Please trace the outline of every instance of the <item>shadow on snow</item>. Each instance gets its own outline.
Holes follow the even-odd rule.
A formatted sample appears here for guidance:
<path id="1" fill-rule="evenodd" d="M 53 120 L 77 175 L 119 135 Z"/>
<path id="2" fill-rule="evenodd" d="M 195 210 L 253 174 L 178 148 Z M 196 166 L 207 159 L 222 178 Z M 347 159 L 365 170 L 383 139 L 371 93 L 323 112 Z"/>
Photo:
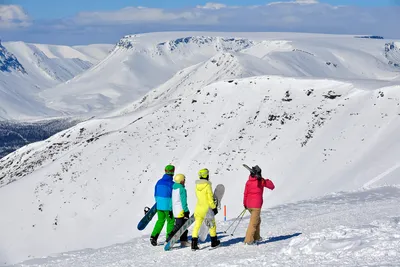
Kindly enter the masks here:
<path id="1" fill-rule="evenodd" d="M 281 241 L 286 240 L 291 238 L 296 237 L 302 234 L 303 233 L 296 233 L 291 235 L 287 235 L 272 237 L 268 238 L 268 239 L 258 243 L 259 244 L 264 244 L 268 243 Z"/>
<path id="2" fill-rule="evenodd" d="M 302 234 L 303 233 L 294 233 L 296 234 L 278 236 L 274 237 L 271 237 L 263 241 L 257 243 L 257 245 L 260 245 L 275 242 L 286 240 L 291 238 L 296 237 Z M 244 241 L 244 237 L 239 237 L 231 239 L 222 242 L 224 246 L 229 246 L 234 245 L 238 243 L 243 243 Z M 221 238 L 223 237 L 227 237 L 225 236 L 221 236 Z"/>

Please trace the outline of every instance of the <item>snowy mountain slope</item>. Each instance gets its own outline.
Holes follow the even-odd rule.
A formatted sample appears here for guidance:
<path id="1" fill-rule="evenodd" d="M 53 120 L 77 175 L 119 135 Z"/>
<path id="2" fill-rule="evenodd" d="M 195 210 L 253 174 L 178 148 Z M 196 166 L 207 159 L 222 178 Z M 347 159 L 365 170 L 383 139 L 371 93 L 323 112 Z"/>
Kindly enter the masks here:
<path id="1" fill-rule="evenodd" d="M 28 74 L 25 68 L 14 54 L 10 53 L 5 47 L 0 44 L 0 120 L 6 119 L 17 118 L 28 116 L 43 115 L 51 113 L 55 114 L 56 112 L 52 111 L 37 101 L 34 95 L 39 89 L 32 78 Z"/>
<path id="2" fill-rule="evenodd" d="M 143 212 L 143 205 L 152 206 L 154 182 L 162 175 L 163 166 L 171 162 L 177 166 L 177 171 L 187 174 L 189 207 L 193 212 L 195 201 L 193 189 L 198 170 L 205 167 L 210 168 L 212 184 L 224 183 L 227 187 L 224 199 L 228 209 L 228 218 L 234 217 L 241 211 L 243 187 L 248 174 L 241 164 L 261 164 L 264 175 L 275 182 L 277 189 L 266 194 L 265 207 L 311 198 L 333 192 L 387 184 L 398 184 L 400 168 L 398 152 L 400 145 L 397 137 L 400 125 L 400 104 L 399 85 L 393 85 L 371 89 L 350 83 L 325 79 L 293 78 L 273 76 L 246 78 L 213 83 L 192 93 L 183 86 L 173 94 L 179 98 L 157 102 L 122 116 L 87 121 L 56 135 L 45 141 L 26 146 L 0 160 L 0 207 L 6 219 L 0 222 L 0 227 L 8 230 L 0 233 L 0 248 L 9 263 L 60 252 L 86 248 L 96 248 L 122 242 L 132 237 L 149 234 L 152 226 L 139 233 L 135 227 Z"/>
<path id="3" fill-rule="evenodd" d="M 77 50 L 72 47 L 40 44 L 32 44 L 21 42 L 7 42 L 3 45 L 19 59 L 20 63 L 25 67 L 30 75 L 37 76 L 38 80 L 45 78 L 51 83 L 47 86 L 53 86 L 60 82 L 63 82 L 71 79 L 78 74 L 86 70 L 98 62 L 92 58 Z M 104 53 L 98 56 L 104 57 L 108 54 Z"/>
<path id="4" fill-rule="evenodd" d="M 148 40 L 140 35 L 123 37 L 117 44 L 114 50 L 105 60 L 89 71 L 78 76 L 66 83 L 41 93 L 42 98 L 51 100 L 49 107 L 63 110 L 67 112 L 81 112 L 109 110 L 134 101 L 155 87 L 165 82 L 181 69 L 207 60 L 219 52 L 236 52 L 249 46 L 252 42 L 246 39 L 199 36 L 195 36 L 154 43 L 153 39 Z"/>
<path id="5" fill-rule="evenodd" d="M 80 52 L 90 59 L 89 61 L 93 63 L 94 64 L 96 64 L 105 58 L 112 50 L 114 46 L 110 44 L 92 44 L 90 45 L 89 45 L 72 46 L 73 49 Z"/>
<path id="6" fill-rule="evenodd" d="M 346 80 L 365 79 L 391 80 L 400 79 L 400 72 L 393 64 L 389 64 L 385 51 L 387 40 L 364 39 L 346 36 L 313 35 L 258 33 L 214 33 L 173 32 L 169 33 L 142 34 L 126 36 L 118 42 L 113 52 L 102 62 L 92 69 L 57 87 L 48 89 L 39 96 L 49 101 L 49 108 L 60 109 L 71 114 L 86 112 L 97 114 L 127 105 L 142 97 L 151 90 L 165 83 L 184 68 L 207 62 L 211 58 L 221 53 L 232 53 L 236 55 L 252 55 L 255 62 L 263 61 L 255 64 L 259 66 L 266 65 L 260 73 L 272 75 L 276 74 L 291 77 L 313 77 L 342 79 Z M 232 78 L 232 75 L 222 75 L 217 78 L 221 80 Z M 203 79 L 191 81 L 195 84 Z"/>
<path id="7" fill-rule="evenodd" d="M 38 98 L 38 93 L 45 88 L 51 87 L 68 80 L 88 69 L 101 58 L 105 57 L 107 53 L 105 49 L 108 45 L 97 45 L 90 46 L 94 49 L 90 55 L 86 55 L 87 48 L 79 47 L 82 52 L 71 47 L 36 44 L 29 44 L 21 42 L 7 42 L 2 44 L 0 54 L 8 54 L 19 64 L 19 68 L 11 68 L 13 65 L 12 61 L 0 63 L 1 67 L 0 76 L 0 119 L 27 119 L 40 116 L 59 116 L 63 113 L 47 108 L 44 104 L 42 100 Z"/>
<path id="8" fill-rule="evenodd" d="M 393 42 L 391 43 L 387 43 L 385 47 L 385 55 L 388 60 L 389 60 L 389 64 L 400 68 L 400 42 Z"/>
<path id="9" fill-rule="evenodd" d="M 121 109 L 114 110 L 105 116 L 113 116 L 125 114 L 134 111 L 139 107 L 143 108 L 147 106 L 177 98 L 184 96 L 195 95 L 203 87 L 221 80 L 225 80 L 263 75 L 269 73 L 278 73 L 279 71 L 270 66 L 260 59 L 250 55 L 239 53 L 231 53 L 223 52 L 217 54 L 208 60 L 180 71 L 169 80 L 160 86 L 151 91 L 140 100 L 126 106 Z"/>
<path id="10" fill-rule="evenodd" d="M 232 221 L 218 222 L 217 229 L 223 245 L 215 250 L 209 250 L 209 239 L 204 244 L 200 244 L 201 250 L 193 253 L 189 248 L 181 249 L 177 247 L 168 252 L 163 251 L 162 247 L 151 247 L 147 236 L 132 239 L 128 242 L 114 245 L 99 249 L 88 249 L 64 253 L 45 258 L 34 259 L 12 266 L 42 267 L 96 266 L 100 267 L 117 266 L 151 266 L 163 264 L 167 262 L 175 266 L 400 266 L 400 219 L 398 215 L 398 203 L 400 199 L 400 191 L 398 187 L 380 187 L 372 189 L 350 192 L 342 192 L 315 199 L 277 206 L 262 212 L 261 233 L 264 239 L 256 246 L 243 246 L 243 241 L 249 221 L 248 213 L 244 218 L 232 236 L 231 234 L 236 224 L 225 233 Z"/>
<path id="11" fill-rule="evenodd" d="M 314 38 L 311 40 L 297 40 L 290 43 L 280 42 L 278 47 L 281 49 L 265 55 L 261 57 L 265 59 L 282 72 L 280 73 L 287 76 L 325 77 L 340 79 L 368 79 L 389 80 L 399 76 L 399 71 L 393 68 L 388 62 L 384 55 L 385 47 L 385 41 L 365 40 L 360 42 L 359 39 L 351 38 L 334 40 L 329 38 Z M 247 53 L 254 54 L 260 54 L 262 48 L 256 47 L 248 49 Z M 290 44 L 292 49 L 288 50 Z"/>
<path id="12" fill-rule="evenodd" d="M 16 57 L 11 53 L 7 51 L 7 50 L 0 42 L 0 70 L 3 72 L 10 72 L 14 70 L 22 73 L 26 73 L 25 69 L 23 67 Z"/>

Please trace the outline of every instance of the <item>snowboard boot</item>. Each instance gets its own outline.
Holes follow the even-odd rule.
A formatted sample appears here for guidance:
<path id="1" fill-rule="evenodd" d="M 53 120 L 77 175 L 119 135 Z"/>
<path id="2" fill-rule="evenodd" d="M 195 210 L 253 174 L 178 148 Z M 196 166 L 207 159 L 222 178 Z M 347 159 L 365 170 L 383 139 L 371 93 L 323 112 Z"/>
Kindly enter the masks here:
<path id="1" fill-rule="evenodd" d="M 220 240 L 217 239 L 217 236 L 213 237 L 211 237 L 211 247 L 214 248 L 220 245 Z"/>
<path id="2" fill-rule="evenodd" d="M 152 236 L 150 237 L 150 241 L 151 245 L 156 246 L 157 246 L 158 242 L 157 244 L 158 235 L 154 236 Z"/>
<path id="3" fill-rule="evenodd" d="M 192 238 L 191 248 L 193 252 L 194 251 L 199 250 L 198 243 L 198 238 Z"/>

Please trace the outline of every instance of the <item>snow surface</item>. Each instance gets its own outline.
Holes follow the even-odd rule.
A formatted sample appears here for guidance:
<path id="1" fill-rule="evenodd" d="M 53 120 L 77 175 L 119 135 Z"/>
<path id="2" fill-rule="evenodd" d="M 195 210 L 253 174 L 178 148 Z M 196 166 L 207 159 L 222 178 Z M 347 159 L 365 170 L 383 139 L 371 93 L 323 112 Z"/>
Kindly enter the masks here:
<path id="1" fill-rule="evenodd" d="M 301 266 L 308 265 L 355 265 L 379 264 L 396 266 L 399 260 L 398 241 L 398 187 L 370 188 L 399 184 L 400 166 L 398 133 L 400 129 L 400 70 L 388 61 L 387 41 L 328 35 L 255 33 L 238 34 L 231 38 L 219 33 L 200 34 L 190 38 L 177 37 L 179 33 L 157 33 L 124 37 L 105 59 L 91 69 L 56 87 L 41 92 L 41 98 L 54 101 L 47 106 L 68 113 L 97 112 L 102 111 L 102 115 L 59 133 L 44 141 L 28 145 L 0 159 L 0 208 L 4 216 L 0 223 L 0 263 L 6 265 L 63 252 L 81 250 L 47 259 L 36 259 L 24 265 L 131 266 L 156 265 L 170 255 L 150 246 L 148 240 L 154 221 L 142 232 L 135 230 L 145 207 L 153 204 L 154 183 L 161 177 L 165 165 L 171 163 L 187 176 L 189 209 L 193 212 L 195 204 L 194 187 L 198 169 L 210 168 L 212 184 L 224 183 L 226 190 L 223 200 L 228 209 L 228 219 L 236 217 L 242 210 L 243 187 L 248 175 L 242 164 L 261 165 L 264 176 L 274 181 L 277 189 L 265 193 L 264 226 L 271 226 L 264 237 L 283 242 L 268 242 L 260 247 L 242 247 L 244 224 L 237 238 L 223 237 L 229 247 L 212 251 L 216 257 L 201 257 L 201 263 L 213 260 L 221 266 L 255 264 Z M 189 254 L 172 251 L 182 265 L 203 252 Z M 155 252 L 151 262 L 144 258 L 153 248 Z M 354 193 L 332 193 L 362 189 Z M 329 194 L 327 198 L 311 200 Z"/>
<path id="2" fill-rule="evenodd" d="M 87 70 L 92 66 L 96 64 L 108 54 L 107 48 L 111 49 L 113 45 L 96 45 L 77 47 L 60 46 L 37 44 L 30 44 L 22 42 L 6 42 L 1 44 L 8 53 L 15 57 L 24 70 L 23 72 L 17 70 L 7 71 L 0 71 L 0 119 L 15 119 L 22 120 L 52 116 L 61 116 L 62 112 L 52 109 L 47 108 L 38 95 L 43 89 L 56 86 L 58 84 L 66 81 Z"/>
<path id="3" fill-rule="evenodd" d="M 208 82 L 266 74 L 290 77 L 310 77 L 331 78 L 341 80 L 377 80 L 388 81 L 399 80 L 400 66 L 397 41 L 356 38 L 352 36 L 282 33 L 169 32 L 129 35 L 121 39 L 115 46 L 107 45 L 73 46 L 75 47 L 34 44 L 28 44 L 20 42 L 4 43 L 7 50 L 15 55 L 29 75 L 23 75 L 17 72 L 7 73 L 0 73 L 1 101 L 0 119 L 22 119 L 55 116 L 67 114 L 72 116 L 86 114 L 98 116 L 102 114 L 130 104 L 155 88 L 163 85 L 172 78 L 180 79 L 179 74 L 184 68 L 192 68 L 198 64 L 203 64 L 203 69 L 207 68 L 210 58 L 228 54 L 234 55 L 238 59 L 234 67 L 237 71 L 229 72 L 229 57 L 222 57 L 217 67 L 215 76 L 208 70 L 198 71 L 198 75 L 185 79 L 187 84 L 195 84 L 199 81 L 208 84 L 201 79 L 202 74 L 209 77 Z"/>
<path id="4" fill-rule="evenodd" d="M 155 102 L 123 116 L 88 121 L 56 135 L 45 141 L 26 146 L 0 160 L 1 208 L 7 216 L 0 223 L 0 228 L 9 230 L 0 233 L 1 246 L 12 262 L 59 252 L 88 248 L 96 248 L 125 241 L 142 233 L 134 229 L 142 214 L 143 207 L 153 205 L 153 187 L 165 164 L 172 163 L 188 177 L 187 187 L 192 190 L 198 169 L 209 167 L 213 184 L 226 184 L 225 200 L 229 211 L 228 218 L 234 217 L 241 209 L 243 186 L 248 174 L 241 164 L 260 164 L 264 170 L 264 175 L 276 182 L 277 190 L 266 193 L 266 208 L 338 191 L 355 189 L 367 186 L 398 183 L 399 169 L 387 170 L 398 164 L 400 144 L 397 134 L 399 130 L 400 108 L 399 85 L 373 90 L 358 89 L 353 84 L 327 80 L 260 76 L 213 83 L 198 91 L 182 93 L 180 98 Z M 195 199 L 192 192 L 189 196 L 189 209 L 194 210 Z M 150 227 L 143 232 L 149 235 Z M 388 173 L 378 178 L 383 171 Z M 10 203 L 9 199 L 19 199 Z M 31 218 L 25 220 L 14 218 Z"/>
<path id="5" fill-rule="evenodd" d="M 94 115 L 111 111 L 123 105 L 128 105 L 158 86 L 162 86 L 174 76 L 175 80 L 184 78 L 187 84 L 196 84 L 199 79 L 187 78 L 178 75 L 185 68 L 192 68 L 198 64 L 204 64 L 203 69 L 195 78 L 205 75 L 209 80 L 216 81 L 265 74 L 292 77 L 315 77 L 347 80 L 362 79 L 390 81 L 399 79 L 399 69 L 389 63 L 391 59 L 385 54 L 386 40 L 369 40 L 347 36 L 308 34 L 276 33 L 170 32 L 129 35 L 124 37 L 117 44 L 112 53 L 97 66 L 67 82 L 46 90 L 39 95 L 48 101 L 48 107 L 66 112 L 70 115 L 88 112 Z M 228 62 L 222 62 L 212 69 L 216 72 L 214 78 L 207 66 L 211 57 L 217 58 L 226 53 L 233 54 L 237 59 L 236 69 L 241 68 L 246 71 L 229 72 L 229 56 L 221 59 Z M 208 82 L 200 79 L 203 84 Z"/>
<path id="6" fill-rule="evenodd" d="M 343 192 L 330 195 L 321 198 L 277 206 L 264 211 L 262 215 L 261 235 L 265 238 L 255 246 L 244 246 L 243 241 L 249 221 L 248 213 L 243 219 L 234 233 L 235 224 L 228 230 L 233 221 L 221 222 L 217 224 L 218 235 L 222 242 L 220 247 L 214 250 L 209 250 L 210 243 L 209 239 L 200 244 L 201 251 L 192 252 L 189 248 L 180 248 L 178 243 L 170 252 L 165 252 L 162 246 L 154 247 L 150 246 L 148 236 L 144 236 L 122 243 L 99 249 L 88 249 L 57 254 L 46 258 L 29 260 L 13 266 L 29 267 L 110 266 L 161 266 L 167 263 L 174 266 L 400 266 L 400 219 L 398 212 L 398 204 L 400 200 L 400 187 L 381 187 L 373 189 L 347 193 Z M 162 241 L 164 236 L 159 237 Z"/>

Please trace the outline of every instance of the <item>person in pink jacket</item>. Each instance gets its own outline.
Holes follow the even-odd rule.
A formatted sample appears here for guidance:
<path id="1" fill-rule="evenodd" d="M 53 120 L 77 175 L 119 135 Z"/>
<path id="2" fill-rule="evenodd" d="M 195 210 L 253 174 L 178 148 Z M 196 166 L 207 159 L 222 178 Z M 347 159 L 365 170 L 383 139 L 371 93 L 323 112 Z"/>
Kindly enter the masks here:
<path id="1" fill-rule="evenodd" d="M 261 241 L 260 231 L 261 217 L 260 219 L 261 208 L 263 204 L 263 193 L 265 187 L 271 190 L 273 190 L 275 187 L 271 180 L 262 178 L 261 172 L 261 168 L 257 165 L 253 167 L 245 187 L 243 204 L 245 208 L 251 213 L 250 221 L 248 227 L 245 238 L 244 243 L 248 245 L 254 244 L 255 241 Z"/>

